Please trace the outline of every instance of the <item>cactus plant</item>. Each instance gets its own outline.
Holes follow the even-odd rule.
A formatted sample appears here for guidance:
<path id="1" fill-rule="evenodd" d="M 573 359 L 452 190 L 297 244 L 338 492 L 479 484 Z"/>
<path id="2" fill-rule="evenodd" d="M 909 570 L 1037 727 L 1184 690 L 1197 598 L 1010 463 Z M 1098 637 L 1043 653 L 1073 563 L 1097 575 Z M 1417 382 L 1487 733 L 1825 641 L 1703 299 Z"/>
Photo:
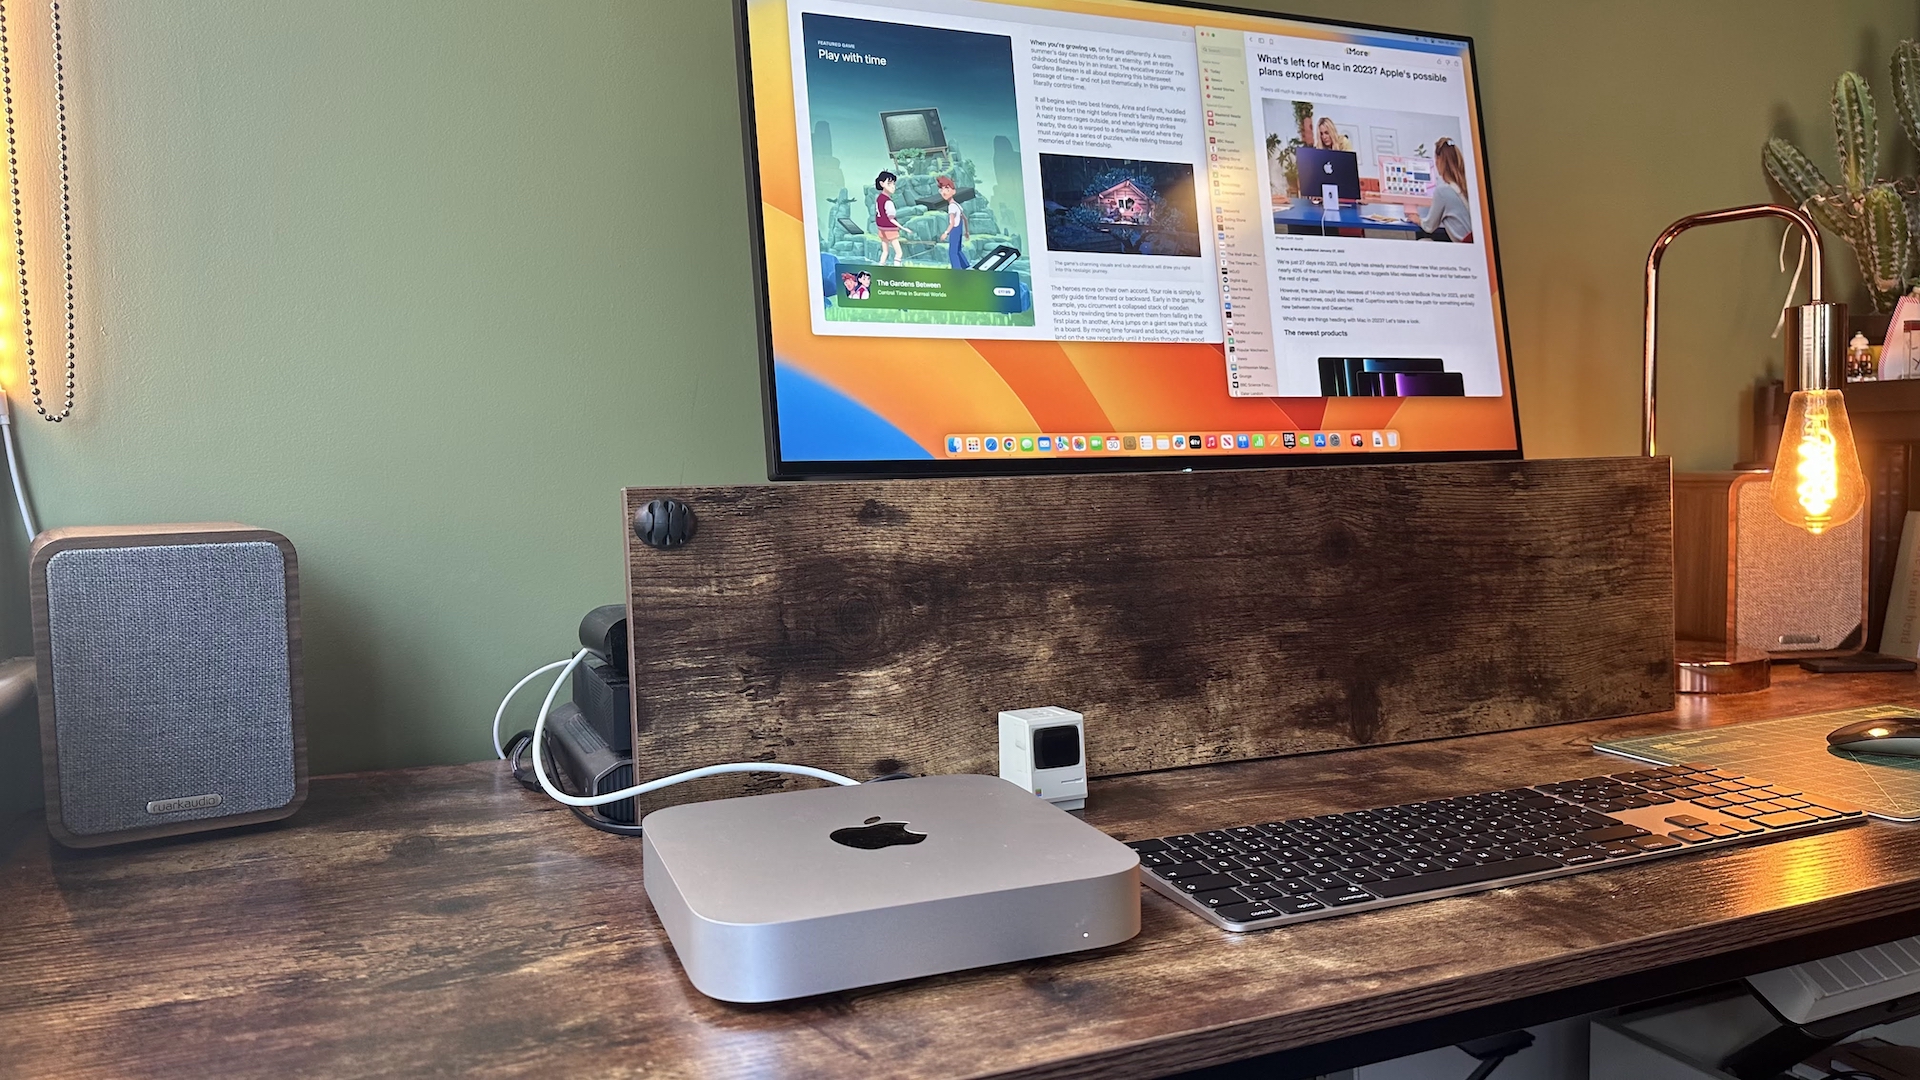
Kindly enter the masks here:
<path id="1" fill-rule="evenodd" d="M 1793 202 L 1805 209 L 1822 229 L 1839 235 L 1853 247 L 1873 310 L 1886 312 L 1916 281 L 1920 274 L 1920 182 L 1911 176 L 1892 180 L 1878 178 L 1878 132 L 1875 102 L 1865 78 L 1849 70 L 1836 79 L 1831 102 L 1841 183 L 1832 184 L 1804 152 L 1782 138 L 1769 138 L 1762 151 L 1763 168 Z M 1908 39 L 1896 47 L 1890 64 L 1896 114 L 1907 139 L 1920 148 L 1920 44 Z"/>

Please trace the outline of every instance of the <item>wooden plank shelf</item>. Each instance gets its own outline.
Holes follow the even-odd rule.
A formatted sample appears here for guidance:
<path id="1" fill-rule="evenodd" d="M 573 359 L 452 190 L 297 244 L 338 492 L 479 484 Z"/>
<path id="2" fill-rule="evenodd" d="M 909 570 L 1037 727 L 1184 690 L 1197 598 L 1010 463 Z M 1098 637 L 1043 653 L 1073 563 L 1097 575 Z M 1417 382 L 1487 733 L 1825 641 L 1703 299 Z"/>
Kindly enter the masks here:
<path id="1" fill-rule="evenodd" d="M 698 528 L 686 546 L 659 551 L 628 537 L 636 758 L 668 770 L 713 761 L 800 760 L 860 777 L 894 771 L 995 772 L 998 710 L 1052 704 L 1085 712 L 1091 773 L 1111 775 L 1656 711 L 1672 703 L 1672 528 L 1669 461 L 1636 457 L 1204 472 L 628 490 L 627 519 L 652 499 L 679 498 L 692 508 Z M 743 778 L 740 790 L 767 790 L 791 779 Z"/>

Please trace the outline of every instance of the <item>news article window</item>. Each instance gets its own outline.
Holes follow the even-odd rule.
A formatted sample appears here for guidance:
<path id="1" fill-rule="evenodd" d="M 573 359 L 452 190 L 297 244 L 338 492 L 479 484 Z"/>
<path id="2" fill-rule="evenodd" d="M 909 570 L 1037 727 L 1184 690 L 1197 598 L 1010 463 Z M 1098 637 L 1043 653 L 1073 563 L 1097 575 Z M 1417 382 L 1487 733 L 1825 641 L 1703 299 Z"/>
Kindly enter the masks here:
<path id="1" fill-rule="evenodd" d="M 1174 5 L 750 0 L 746 9 L 754 100 L 776 475 L 786 462 L 948 466 L 950 471 L 1182 456 L 1302 459 L 1360 454 L 1517 455 L 1518 444 L 1469 41 L 1237 14 Z"/>

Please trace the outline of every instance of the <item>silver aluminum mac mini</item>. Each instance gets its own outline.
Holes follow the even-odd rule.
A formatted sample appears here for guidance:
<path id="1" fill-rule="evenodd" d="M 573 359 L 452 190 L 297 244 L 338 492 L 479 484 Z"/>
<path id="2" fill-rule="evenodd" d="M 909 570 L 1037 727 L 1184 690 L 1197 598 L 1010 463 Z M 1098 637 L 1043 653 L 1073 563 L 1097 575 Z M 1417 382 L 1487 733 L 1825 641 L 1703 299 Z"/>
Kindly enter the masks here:
<path id="1" fill-rule="evenodd" d="M 941 776 L 701 802 L 657 810 L 644 818 L 644 887 L 693 986 L 711 997 L 730 1002 L 768 1002 L 1111 945 L 1132 938 L 1140 928 L 1139 860 L 1133 850 L 1049 803 L 993 775 Z"/>

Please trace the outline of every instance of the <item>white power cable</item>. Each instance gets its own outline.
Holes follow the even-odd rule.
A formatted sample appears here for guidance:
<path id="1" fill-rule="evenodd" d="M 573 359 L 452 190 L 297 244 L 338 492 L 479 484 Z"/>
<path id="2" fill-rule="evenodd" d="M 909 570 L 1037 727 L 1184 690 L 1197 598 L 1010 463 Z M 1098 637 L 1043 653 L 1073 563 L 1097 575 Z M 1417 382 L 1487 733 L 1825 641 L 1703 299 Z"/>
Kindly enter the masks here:
<path id="1" fill-rule="evenodd" d="M 1778 319 L 1770 337 L 1778 338 L 1783 328 L 1786 315 L 1791 308 L 1794 296 L 1798 289 L 1808 254 L 1808 242 L 1803 234 L 1800 239 L 1799 255 L 1794 272 L 1794 276 L 1783 299 Z M 1779 271 L 1785 273 L 1784 257 L 1787 242 L 1792 230 L 1783 231 L 1778 257 Z M 1798 209 L 1806 211 L 1807 203 L 1803 202 Z"/>
<path id="2" fill-rule="evenodd" d="M 569 661 L 562 660 L 544 665 L 527 674 L 507 694 L 496 711 L 492 727 L 493 744 L 497 758 L 505 759 L 507 755 L 501 742 L 500 723 L 508 706 L 521 689 L 540 675 L 556 668 L 568 666 Z"/>
<path id="3" fill-rule="evenodd" d="M 29 544 L 39 533 L 26 492 L 20 468 L 14 428 L 12 424 L 10 403 L 4 393 L 0 390 L 0 434 L 4 437 L 6 458 L 12 486 Z"/>
<path id="4" fill-rule="evenodd" d="M 553 799 L 566 805 L 578 807 L 595 807 L 627 799 L 696 779 L 735 773 L 768 772 L 800 775 L 845 786 L 857 786 L 860 782 L 846 776 L 812 767 L 769 762 L 755 763 L 730 763 L 695 768 L 609 793 L 588 797 L 568 795 L 552 783 L 545 771 L 542 751 L 545 723 L 557 695 L 575 668 L 594 651 L 583 648 L 569 660 L 547 665 L 531 673 L 511 690 L 495 717 L 495 743 L 497 752 L 505 756 L 498 742 L 498 721 L 512 695 L 533 678 L 555 667 L 561 667 L 542 704 L 532 734 L 532 753 L 535 775 L 543 790 Z"/>

